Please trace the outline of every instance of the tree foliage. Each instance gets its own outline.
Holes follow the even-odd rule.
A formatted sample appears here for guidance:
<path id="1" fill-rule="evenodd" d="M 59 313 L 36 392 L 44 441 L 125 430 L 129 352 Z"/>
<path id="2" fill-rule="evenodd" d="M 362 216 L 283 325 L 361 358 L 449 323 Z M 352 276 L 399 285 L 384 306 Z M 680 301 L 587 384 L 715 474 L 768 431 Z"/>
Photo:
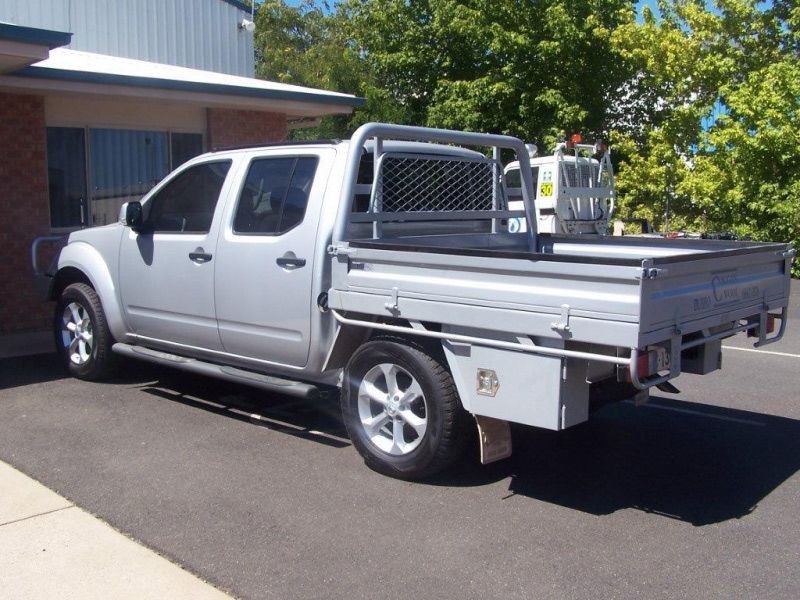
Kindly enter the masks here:
<path id="1" fill-rule="evenodd" d="M 367 105 L 344 124 L 345 128 L 376 119 L 405 123 L 512 134 L 549 144 L 567 132 L 601 133 L 606 126 L 610 94 L 630 75 L 624 64 L 615 59 L 611 46 L 612 31 L 621 24 L 634 21 L 632 0 L 540 0 L 536 2 L 513 0 L 347 0 L 328 7 L 309 0 L 294 8 L 279 0 L 265 0 L 258 9 L 256 46 L 259 52 L 259 75 L 266 78 L 357 93 L 367 98 Z"/>
<path id="2" fill-rule="evenodd" d="M 258 4 L 255 39 L 256 61 L 256 73 L 258 77 L 275 81 L 363 95 L 367 94 L 372 81 L 362 58 L 350 38 L 350 27 L 345 14 L 331 11 L 329 4 L 305 0 L 297 6 L 291 6 L 282 0 L 266 0 Z M 295 130 L 295 137 L 333 137 L 346 135 L 357 126 L 358 115 L 326 118 L 320 126 L 309 130 Z"/>
<path id="3" fill-rule="evenodd" d="M 626 207 L 631 213 L 652 219 L 663 226 L 669 201 L 670 227 L 700 230 L 728 230 L 751 238 L 798 242 L 800 233 L 800 9 L 790 0 L 766 6 L 753 0 L 718 0 L 712 8 L 697 0 L 662 0 L 659 4 L 660 18 L 645 10 L 643 22 L 623 25 L 612 36 L 615 50 L 639 73 L 639 87 L 657 97 L 638 137 L 630 132 L 617 136 L 617 146 L 625 157 L 617 180 Z"/>
<path id="4" fill-rule="evenodd" d="M 566 132 L 601 133 L 606 121 L 609 95 L 629 76 L 623 64 L 614 59 L 610 38 L 613 30 L 621 24 L 633 22 L 634 15 L 631 0 L 541 0 L 534 2 L 507 0 L 350 0 L 347 5 L 353 27 L 353 37 L 381 85 L 405 111 L 405 121 L 432 126 L 504 133 L 549 143 Z"/>

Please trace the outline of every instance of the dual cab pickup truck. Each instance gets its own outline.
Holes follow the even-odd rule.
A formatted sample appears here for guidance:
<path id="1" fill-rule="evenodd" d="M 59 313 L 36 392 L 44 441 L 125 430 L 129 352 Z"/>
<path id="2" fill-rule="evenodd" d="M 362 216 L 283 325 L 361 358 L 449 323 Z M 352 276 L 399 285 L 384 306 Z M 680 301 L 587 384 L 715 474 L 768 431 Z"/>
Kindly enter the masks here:
<path id="1" fill-rule="evenodd" d="M 71 233 L 51 272 L 50 296 L 56 303 L 54 331 L 63 362 L 73 375 L 93 381 L 109 375 L 116 355 L 146 360 L 195 373 L 307 398 L 339 387 L 342 416 L 352 442 L 370 467 L 396 477 L 421 479 L 454 462 L 477 421 L 483 463 L 511 454 L 509 421 L 558 431 L 588 420 L 591 405 L 600 399 L 645 398 L 651 388 L 674 389 L 669 382 L 684 372 L 705 374 L 721 367 L 721 339 L 744 332 L 760 346 L 780 338 L 785 328 L 792 250 L 787 244 L 540 234 L 528 152 L 517 138 L 373 123 L 359 128 L 351 140 L 268 146 L 207 153 L 178 168 L 140 201 L 123 205 L 119 223 Z M 513 152 L 519 164 L 522 209 L 510 211 L 500 152 Z M 525 219 L 525 231 L 509 232 L 509 219 Z"/>

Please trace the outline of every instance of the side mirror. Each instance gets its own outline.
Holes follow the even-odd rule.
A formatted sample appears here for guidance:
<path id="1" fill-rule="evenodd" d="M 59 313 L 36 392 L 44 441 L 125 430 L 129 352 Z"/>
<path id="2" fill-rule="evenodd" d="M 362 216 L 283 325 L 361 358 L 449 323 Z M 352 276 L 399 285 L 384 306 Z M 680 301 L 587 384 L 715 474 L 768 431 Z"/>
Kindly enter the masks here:
<path id="1" fill-rule="evenodd" d="M 143 222 L 143 213 L 141 203 L 137 201 L 134 201 L 123 204 L 120 210 L 120 222 L 126 226 L 137 232 L 141 229 Z"/>

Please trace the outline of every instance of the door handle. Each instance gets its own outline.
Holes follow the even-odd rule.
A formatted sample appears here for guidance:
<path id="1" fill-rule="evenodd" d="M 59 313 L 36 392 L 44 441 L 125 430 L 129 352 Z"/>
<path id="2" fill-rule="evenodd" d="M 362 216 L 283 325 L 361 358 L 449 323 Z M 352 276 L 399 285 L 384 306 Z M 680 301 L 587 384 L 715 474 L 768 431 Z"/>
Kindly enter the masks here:
<path id="1" fill-rule="evenodd" d="M 194 251 L 189 253 L 189 257 L 193 262 L 200 263 L 205 263 L 211 261 L 213 255 L 205 252 L 203 248 L 198 247 Z"/>
<path id="2" fill-rule="evenodd" d="M 297 268 L 302 267 L 306 265 L 306 259 L 302 258 L 298 258 L 293 256 L 284 256 L 276 259 L 276 263 L 280 266 L 286 268 Z"/>

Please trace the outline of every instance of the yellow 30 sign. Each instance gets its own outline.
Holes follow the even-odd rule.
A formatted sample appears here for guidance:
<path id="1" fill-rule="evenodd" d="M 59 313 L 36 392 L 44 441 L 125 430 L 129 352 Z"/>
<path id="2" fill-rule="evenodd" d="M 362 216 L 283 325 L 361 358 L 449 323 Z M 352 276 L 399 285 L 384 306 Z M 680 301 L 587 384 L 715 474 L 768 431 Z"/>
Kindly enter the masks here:
<path id="1" fill-rule="evenodd" d="M 543 182 L 540 187 L 540 196 L 551 196 L 553 193 L 553 186 L 552 182 Z"/>

